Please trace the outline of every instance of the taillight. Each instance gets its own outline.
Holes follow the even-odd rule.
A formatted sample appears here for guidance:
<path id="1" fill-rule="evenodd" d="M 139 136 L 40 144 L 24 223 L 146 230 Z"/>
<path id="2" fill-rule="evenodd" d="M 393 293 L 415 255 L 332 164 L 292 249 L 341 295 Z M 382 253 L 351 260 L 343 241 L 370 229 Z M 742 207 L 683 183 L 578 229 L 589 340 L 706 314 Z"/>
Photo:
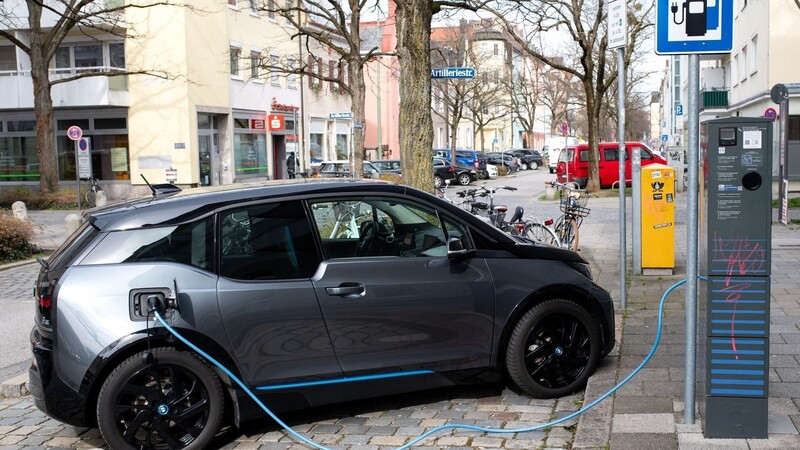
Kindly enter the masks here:
<path id="1" fill-rule="evenodd" d="M 453 166 L 449 166 L 451 167 L 448 167 L 448 172 L 455 172 L 455 170 Z"/>
<path id="2" fill-rule="evenodd" d="M 554 221 L 552 218 L 551 219 L 547 219 L 544 221 L 544 225 L 549 226 L 553 225 Z"/>
<path id="3" fill-rule="evenodd" d="M 37 325 L 44 330 L 52 330 L 51 320 L 52 316 L 53 300 L 53 295 L 57 281 L 57 279 L 51 280 L 48 281 L 47 276 L 43 276 L 37 290 Z"/>

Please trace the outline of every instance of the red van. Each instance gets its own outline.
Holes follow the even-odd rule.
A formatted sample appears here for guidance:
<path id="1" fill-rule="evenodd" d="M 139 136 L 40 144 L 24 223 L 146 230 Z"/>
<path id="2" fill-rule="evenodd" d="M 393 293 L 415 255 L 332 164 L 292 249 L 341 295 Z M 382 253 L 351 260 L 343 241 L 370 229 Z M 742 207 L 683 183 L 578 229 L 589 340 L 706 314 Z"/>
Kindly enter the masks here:
<path id="1" fill-rule="evenodd" d="M 567 182 L 567 172 L 570 180 L 585 188 L 588 180 L 589 152 L 588 144 L 584 143 L 561 150 L 556 170 L 558 181 L 562 183 Z M 601 187 L 611 187 L 613 183 L 619 180 L 618 152 L 619 144 L 615 142 L 600 142 L 599 147 L 598 168 Z M 626 185 L 631 186 L 631 168 L 630 155 L 634 148 L 640 148 L 641 164 L 643 166 L 655 163 L 667 164 L 666 160 L 653 152 L 645 144 L 638 142 L 626 142 L 626 166 L 625 170 L 626 176 Z M 567 162 L 569 162 L 569 170 L 567 171 Z"/>

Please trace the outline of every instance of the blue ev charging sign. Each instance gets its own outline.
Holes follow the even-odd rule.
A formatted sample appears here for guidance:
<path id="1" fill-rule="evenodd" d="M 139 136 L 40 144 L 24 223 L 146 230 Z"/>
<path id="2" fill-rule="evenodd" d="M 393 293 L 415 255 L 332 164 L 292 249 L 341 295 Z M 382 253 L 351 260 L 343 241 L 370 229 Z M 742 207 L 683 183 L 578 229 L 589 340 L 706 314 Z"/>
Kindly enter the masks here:
<path id="1" fill-rule="evenodd" d="M 733 22 L 734 0 L 658 0 L 656 15 L 656 53 L 664 55 L 669 54 L 700 54 L 729 53 L 733 46 Z"/>

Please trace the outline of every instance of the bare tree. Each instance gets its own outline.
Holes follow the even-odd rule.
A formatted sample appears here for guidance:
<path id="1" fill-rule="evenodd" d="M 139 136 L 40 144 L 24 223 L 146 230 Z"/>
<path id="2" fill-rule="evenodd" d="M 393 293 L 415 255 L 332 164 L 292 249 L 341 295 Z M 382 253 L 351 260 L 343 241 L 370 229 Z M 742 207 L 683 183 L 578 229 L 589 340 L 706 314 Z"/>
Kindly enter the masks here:
<path id="1" fill-rule="evenodd" d="M 550 134 L 553 135 L 560 133 L 559 124 L 566 119 L 566 113 L 570 98 L 570 94 L 571 90 L 568 82 L 565 78 L 566 73 L 553 69 L 545 70 L 541 79 L 541 103 L 546 106 L 550 112 L 548 120 L 550 128 Z"/>
<path id="2" fill-rule="evenodd" d="M 379 11 L 378 0 L 349 0 L 342 2 L 335 0 L 273 0 L 265 3 L 262 9 L 269 14 L 277 14 L 285 19 L 295 30 L 292 38 L 301 39 L 309 54 L 307 61 L 292 62 L 287 60 L 275 61 L 269 58 L 263 58 L 262 66 L 271 71 L 300 74 L 324 82 L 334 83 L 340 91 L 350 95 L 353 121 L 363 125 L 365 121 L 365 100 L 366 96 L 365 67 L 368 61 L 380 55 L 389 55 L 394 53 L 383 53 L 378 45 L 371 48 L 363 48 L 362 29 L 360 25 L 363 13 L 367 11 Z M 364 149 L 364 128 L 354 128 L 354 167 L 351 173 L 360 175 L 363 171 Z M 338 61 L 332 62 L 326 73 L 322 59 L 314 55 L 311 46 L 311 41 L 317 44 L 315 48 L 326 48 L 338 57 Z"/>
<path id="3" fill-rule="evenodd" d="M 88 37 L 97 32 L 123 37 L 133 37 L 133 31 L 125 22 L 124 11 L 131 8 L 149 8 L 157 6 L 176 6 L 192 8 L 165 1 L 139 2 L 135 4 L 121 1 L 97 2 L 90 0 L 53 0 L 45 2 L 38 0 L 24 0 L 24 9 L 21 3 L 14 3 L 18 10 L 12 10 L 12 4 L 4 5 L 0 11 L 0 37 L 5 38 L 27 55 L 30 59 L 36 127 L 36 148 L 39 165 L 40 181 L 39 185 L 42 192 L 56 192 L 59 187 L 53 106 L 51 92 L 53 85 L 93 76 L 114 76 L 138 74 L 145 74 L 166 78 L 175 78 L 166 72 L 153 69 L 135 69 L 123 67 L 105 68 L 88 68 L 71 75 L 52 77 L 49 69 L 58 49 L 71 32 L 79 31 Z M 23 29 L 27 35 L 27 40 L 14 31 Z"/>
<path id="4" fill-rule="evenodd" d="M 448 128 L 451 153 L 451 163 L 456 165 L 456 156 L 455 152 L 459 125 L 464 117 L 466 106 L 473 84 L 473 80 L 459 79 L 449 79 L 443 78 L 433 80 L 432 93 L 435 105 L 442 105 L 442 111 L 435 107 L 432 112 L 445 120 Z M 432 50 L 431 55 L 432 63 L 438 66 L 452 66 L 461 67 L 465 65 L 468 35 L 466 21 L 462 20 L 457 28 L 453 27 L 446 30 L 444 39 L 440 41 L 432 41 Z"/>
<path id="5" fill-rule="evenodd" d="M 578 80 L 582 85 L 587 117 L 587 139 L 589 143 L 589 179 L 586 188 L 591 191 L 599 190 L 598 153 L 598 143 L 599 123 L 607 93 L 617 77 L 616 69 L 608 59 L 608 41 L 606 23 L 607 13 L 605 0 L 588 2 L 584 0 L 501 0 L 488 9 L 501 21 L 524 51 L 553 68 L 565 72 Z M 628 44 L 625 49 L 624 64 L 629 67 L 637 43 L 652 26 L 652 13 L 655 3 L 635 1 L 628 7 Z M 566 31 L 571 39 L 564 47 L 571 51 L 564 56 L 571 56 L 576 64 L 567 64 L 537 44 L 541 35 L 558 29 Z M 519 20 L 525 31 L 522 35 L 513 32 Z"/>
<path id="6" fill-rule="evenodd" d="M 473 122 L 473 132 L 475 136 L 480 135 L 480 151 L 485 153 L 485 131 L 487 126 L 508 116 L 510 111 L 509 99 L 510 95 L 506 88 L 510 75 L 500 73 L 502 69 L 486 70 L 482 71 L 478 65 L 475 70 L 481 75 L 481 80 L 475 84 L 471 92 L 471 97 L 467 107 Z"/>
<path id="7" fill-rule="evenodd" d="M 537 111 L 543 96 L 543 90 L 542 75 L 540 71 L 540 63 L 536 60 L 523 57 L 519 65 L 520 71 L 506 78 L 507 82 L 506 90 L 510 93 L 509 99 L 511 111 L 520 125 L 526 137 L 524 144 L 524 148 L 532 148 L 532 138 L 537 118 Z"/>

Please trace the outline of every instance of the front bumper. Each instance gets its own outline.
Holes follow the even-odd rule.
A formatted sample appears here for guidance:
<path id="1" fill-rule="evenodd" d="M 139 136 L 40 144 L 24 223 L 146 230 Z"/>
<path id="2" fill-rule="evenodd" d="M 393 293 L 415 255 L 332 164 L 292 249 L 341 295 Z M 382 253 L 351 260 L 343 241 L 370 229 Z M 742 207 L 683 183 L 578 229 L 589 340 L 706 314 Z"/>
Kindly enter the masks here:
<path id="1" fill-rule="evenodd" d="M 53 350 L 52 341 L 42 338 L 35 326 L 30 335 L 33 357 L 31 366 L 29 370 L 29 390 L 33 396 L 36 407 L 49 416 L 66 424 L 83 427 L 92 425 L 88 422 L 86 415 L 86 398 L 73 390 L 60 380 L 56 374 L 53 365 Z"/>

